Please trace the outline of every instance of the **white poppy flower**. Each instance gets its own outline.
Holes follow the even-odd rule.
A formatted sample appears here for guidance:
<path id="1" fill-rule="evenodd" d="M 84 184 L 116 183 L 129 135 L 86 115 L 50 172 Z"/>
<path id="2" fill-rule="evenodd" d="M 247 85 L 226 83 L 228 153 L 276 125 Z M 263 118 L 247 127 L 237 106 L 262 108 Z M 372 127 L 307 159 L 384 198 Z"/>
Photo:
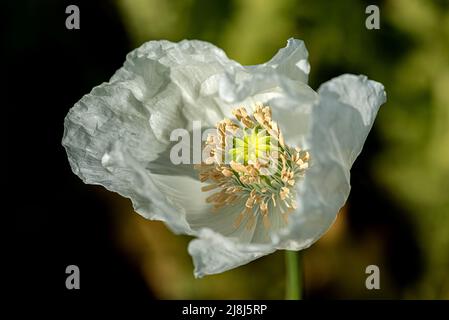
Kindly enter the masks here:
<path id="1" fill-rule="evenodd" d="M 386 95 L 382 85 L 363 76 L 346 74 L 326 82 L 315 92 L 307 84 L 309 70 L 308 53 L 302 40 L 291 39 L 268 63 L 254 66 L 243 66 L 227 57 L 222 50 L 207 42 L 186 40 L 176 43 L 165 41 L 150 41 L 128 54 L 125 64 L 108 82 L 96 87 L 73 107 L 66 117 L 63 141 L 72 170 L 86 183 L 97 184 L 131 199 L 136 212 L 149 219 L 163 221 L 173 232 L 195 236 L 187 248 L 193 258 L 196 276 L 219 273 L 239 266 L 280 249 L 299 250 L 309 247 L 329 228 L 350 193 L 350 168 L 360 152 L 381 104 L 385 102 Z M 190 132 L 195 131 L 195 123 L 201 123 L 202 129 L 219 127 L 218 133 L 209 137 L 199 151 L 209 155 L 200 166 L 172 163 L 170 155 L 179 141 L 171 134 L 180 129 Z M 245 144 L 249 140 L 259 144 L 260 152 L 276 152 L 282 161 L 275 173 L 262 170 L 254 157 L 245 157 Z M 214 155 L 220 147 L 220 139 L 235 133 L 231 154 L 243 161 L 224 164 Z M 197 147 L 188 145 L 193 154 L 186 154 L 190 159 L 198 154 Z M 279 149 L 272 145 L 272 141 L 279 143 Z"/>

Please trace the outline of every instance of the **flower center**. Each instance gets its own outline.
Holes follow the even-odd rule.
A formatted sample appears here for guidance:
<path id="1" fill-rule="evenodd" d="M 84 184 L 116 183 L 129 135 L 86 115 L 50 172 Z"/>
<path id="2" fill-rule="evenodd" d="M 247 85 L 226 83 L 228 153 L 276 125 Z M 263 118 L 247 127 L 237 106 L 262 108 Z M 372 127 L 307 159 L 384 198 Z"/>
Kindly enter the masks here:
<path id="1" fill-rule="evenodd" d="M 270 151 L 271 144 L 270 137 L 266 130 L 263 130 L 258 126 L 251 129 L 243 129 L 243 133 L 242 137 L 233 137 L 233 148 L 229 152 L 233 161 L 235 161 L 247 165 L 250 163 L 255 163 L 265 152 Z"/>
<path id="2" fill-rule="evenodd" d="M 198 166 L 200 181 L 209 184 L 202 188 L 203 191 L 218 190 L 205 199 L 208 203 L 212 203 L 215 210 L 241 202 L 245 206 L 233 223 L 236 229 L 245 221 L 247 229 L 252 229 L 259 214 L 266 229 L 270 228 L 273 214 L 280 214 L 284 223 L 288 223 L 288 215 L 297 207 L 294 193 L 292 189 L 297 181 L 303 177 L 309 165 L 310 156 L 308 152 L 297 147 L 293 148 L 286 145 L 277 123 L 272 120 L 271 107 L 256 104 L 254 112 L 250 115 L 243 106 L 232 111 L 237 121 L 225 119 L 216 124 L 216 133 L 208 136 L 203 153 L 207 155 L 205 162 Z"/>

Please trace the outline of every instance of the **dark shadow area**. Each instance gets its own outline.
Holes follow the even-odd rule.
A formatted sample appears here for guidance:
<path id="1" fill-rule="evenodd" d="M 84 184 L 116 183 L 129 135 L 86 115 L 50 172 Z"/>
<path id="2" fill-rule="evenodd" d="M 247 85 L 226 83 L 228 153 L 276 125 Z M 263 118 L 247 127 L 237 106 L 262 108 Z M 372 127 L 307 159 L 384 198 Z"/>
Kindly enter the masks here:
<path id="1" fill-rule="evenodd" d="M 11 269 L 5 276 L 11 282 L 14 300 L 18 302 L 38 304 L 44 308 L 51 305 L 70 305 L 76 308 L 88 305 L 105 306 L 112 310 L 130 302 L 137 305 L 153 298 L 140 274 L 121 252 L 114 238 L 112 210 L 94 187 L 87 187 L 71 171 L 61 142 L 63 131 L 63 120 L 70 107 L 94 86 L 108 80 L 122 64 L 129 49 L 127 37 L 111 1 L 76 1 L 81 13 L 80 30 L 69 30 L 65 28 L 66 8 L 72 1 L 10 1 L 2 4 L 2 11 L 7 13 L 7 27 L 4 45 L 6 56 L 8 104 L 3 106 L 6 110 L 8 156 L 7 215 L 13 218 L 13 225 L 3 225 L 11 234 L 8 245 L 12 247 L 13 257 L 7 261 Z M 79 265 L 81 289 L 68 291 L 65 286 L 65 267 L 71 264 Z"/>
<path id="2" fill-rule="evenodd" d="M 421 251 L 417 242 L 416 230 L 410 218 L 410 213 L 393 201 L 390 197 L 374 180 L 372 176 L 372 160 L 379 151 L 380 146 L 376 132 L 372 130 L 365 144 L 363 151 L 356 161 L 351 171 L 351 179 L 352 189 L 348 200 L 349 206 L 348 222 L 355 241 L 367 234 L 375 233 L 385 255 L 385 266 L 394 281 L 397 288 L 406 288 L 417 282 L 425 267 Z"/>

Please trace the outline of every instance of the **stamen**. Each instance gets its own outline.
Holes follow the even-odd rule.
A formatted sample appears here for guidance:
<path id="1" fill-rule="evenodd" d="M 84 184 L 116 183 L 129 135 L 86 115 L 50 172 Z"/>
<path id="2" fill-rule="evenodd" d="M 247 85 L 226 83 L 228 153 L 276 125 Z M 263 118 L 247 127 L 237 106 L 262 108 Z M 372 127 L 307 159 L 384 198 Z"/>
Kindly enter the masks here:
<path id="1" fill-rule="evenodd" d="M 277 123 L 272 120 L 272 112 L 270 107 L 256 104 L 254 112 L 250 115 L 243 106 L 232 111 L 237 121 L 229 119 L 224 119 L 216 124 L 216 134 L 207 136 L 204 150 L 208 155 L 204 163 L 195 167 L 199 172 L 200 182 L 210 183 L 202 188 L 202 191 L 220 190 L 206 197 L 206 202 L 211 203 L 216 210 L 228 205 L 233 205 L 239 202 L 244 204 L 243 209 L 237 216 L 233 224 L 234 228 L 239 228 L 246 216 L 246 228 L 249 230 L 253 228 L 258 216 L 260 216 L 265 229 L 270 229 L 274 213 L 280 214 L 284 224 L 288 224 L 288 216 L 297 206 L 292 189 L 298 180 L 302 178 L 309 167 L 310 157 L 308 152 L 298 147 L 292 148 L 286 145 L 281 131 Z M 225 162 L 230 159 L 229 163 Z"/>

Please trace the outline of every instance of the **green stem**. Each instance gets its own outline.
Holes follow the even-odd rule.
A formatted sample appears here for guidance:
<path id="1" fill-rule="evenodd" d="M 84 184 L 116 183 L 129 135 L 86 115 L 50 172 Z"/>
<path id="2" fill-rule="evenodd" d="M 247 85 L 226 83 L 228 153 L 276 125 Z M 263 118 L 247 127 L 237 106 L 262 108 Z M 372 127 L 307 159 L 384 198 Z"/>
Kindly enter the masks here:
<path id="1" fill-rule="evenodd" d="M 286 263 L 286 300 L 301 300 L 302 298 L 303 279 L 302 260 L 302 251 L 290 251 L 285 251 Z"/>

